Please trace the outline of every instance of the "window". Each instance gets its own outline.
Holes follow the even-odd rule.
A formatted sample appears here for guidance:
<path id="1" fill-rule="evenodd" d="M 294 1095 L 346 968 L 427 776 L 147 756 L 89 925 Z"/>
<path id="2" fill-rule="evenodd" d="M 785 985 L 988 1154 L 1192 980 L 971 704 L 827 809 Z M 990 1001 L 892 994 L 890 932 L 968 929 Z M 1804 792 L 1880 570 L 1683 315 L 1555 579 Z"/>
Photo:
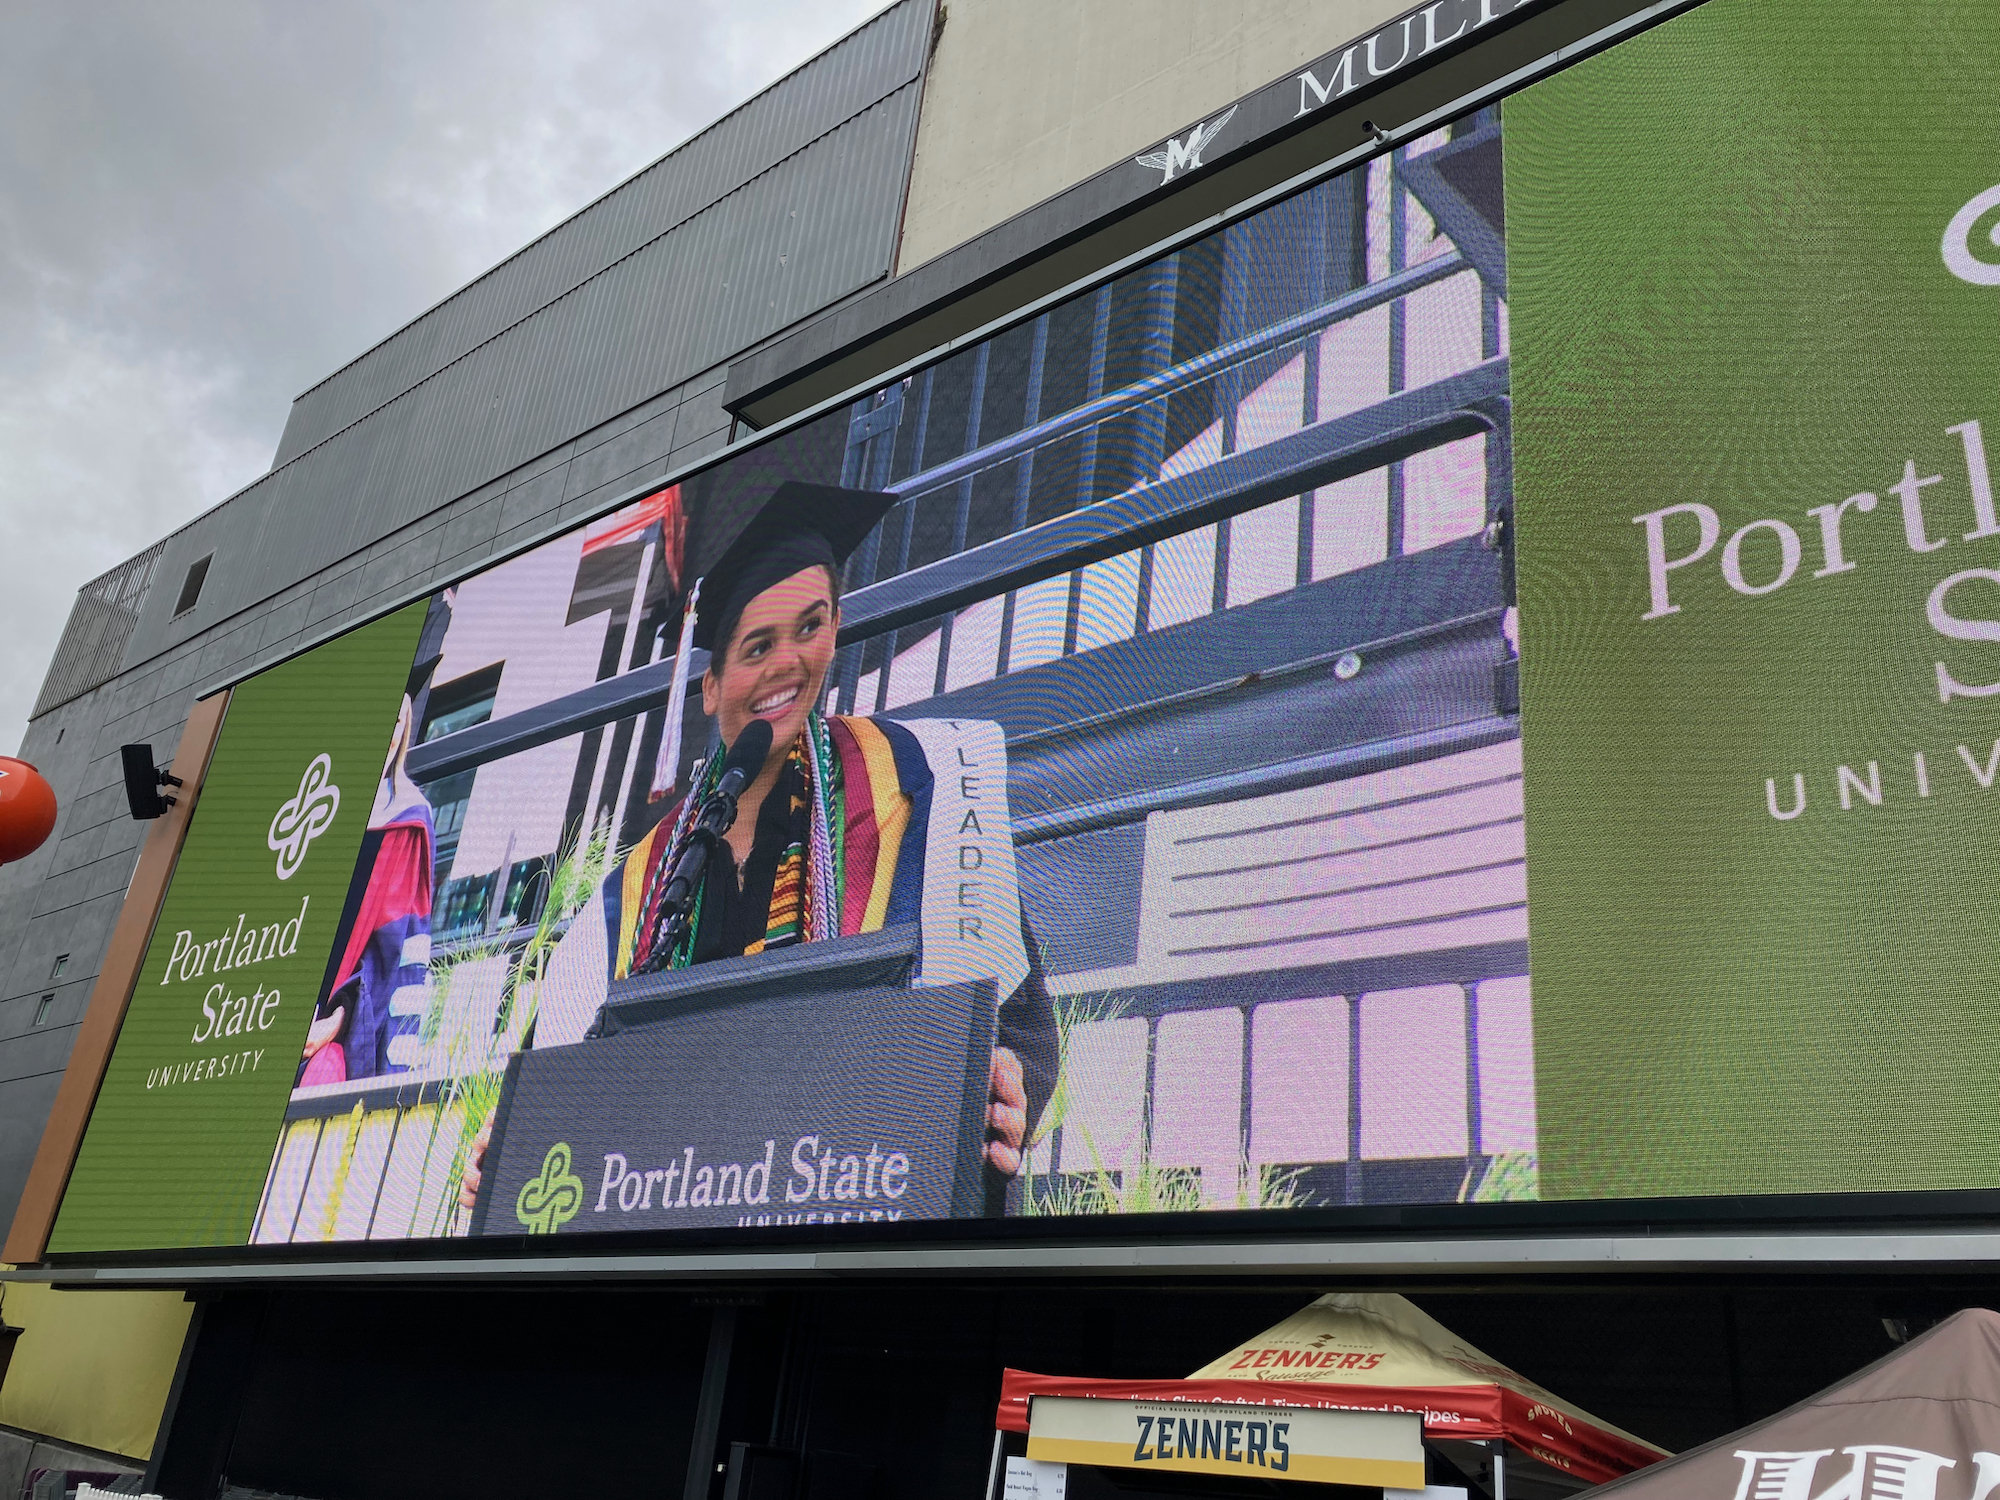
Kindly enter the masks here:
<path id="1" fill-rule="evenodd" d="M 555 856 L 542 856 L 511 864 L 504 889 L 499 924 L 504 927 L 531 925 L 539 920 L 549 892 Z"/>
<path id="2" fill-rule="evenodd" d="M 65 972 L 70 956 L 67 952 L 59 955 L 55 958 L 49 977 L 51 981 L 59 980 Z"/>
<path id="3" fill-rule="evenodd" d="M 418 741 L 423 744 L 491 719 L 503 664 L 496 665 L 432 687 L 423 706 Z M 442 888 L 448 881 L 477 771 L 469 770 L 422 785 L 434 813 L 434 885 Z"/>
<path id="4" fill-rule="evenodd" d="M 446 881 L 439 889 L 431 920 L 433 939 L 444 941 L 478 935 L 486 930 L 488 915 L 498 878 L 498 871 L 479 876 L 463 877 Z"/>
<path id="5" fill-rule="evenodd" d="M 41 997 L 35 1016 L 33 1025 L 39 1027 L 45 1024 L 51 1012 L 55 998 L 52 992 Z"/>
<path id="6" fill-rule="evenodd" d="M 493 666 L 432 687 L 424 706 L 418 739 L 420 743 L 427 743 L 448 734 L 485 722 L 491 718 L 503 664 Z"/>
<path id="7" fill-rule="evenodd" d="M 184 579 L 174 612 L 176 619 L 194 608 L 200 597 L 213 557 L 212 553 L 199 559 L 190 565 Z"/>
<path id="8" fill-rule="evenodd" d="M 435 847 L 434 852 L 434 884 L 443 884 L 453 864 L 477 770 L 468 770 L 423 785 L 421 789 L 433 807 Z"/>

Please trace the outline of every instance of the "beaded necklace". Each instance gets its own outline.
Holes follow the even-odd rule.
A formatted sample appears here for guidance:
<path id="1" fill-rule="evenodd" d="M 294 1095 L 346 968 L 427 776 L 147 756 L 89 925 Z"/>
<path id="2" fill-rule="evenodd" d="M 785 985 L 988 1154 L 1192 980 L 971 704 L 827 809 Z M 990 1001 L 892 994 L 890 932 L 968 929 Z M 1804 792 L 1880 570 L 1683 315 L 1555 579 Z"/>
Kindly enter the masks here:
<path id="1" fill-rule="evenodd" d="M 815 710 L 789 752 L 808 784 L 809 810 L 806 849 L 793 845 L 780 859 L 804 856 L 796 930 L 808 942 L 837 935 L 844 904 L 844 795 L 825 717 Z M 712 755 L 678 811 L 665 856 L 656 864 L 642 899 L 643 930 L 649 935 L 644 955 L 635 955 L 634 972 L 689 966 L 701 923 L 706 881 L 694 889 L 686 929 L 663 963 L 655 948 L 662 935 L 659 899 L 690 838 L 696 817 L 719 780 L 724 755 Z M 775 903 L 766 920 L 766 932 L 793 930 L 794 912 L 777 910 Z"/>

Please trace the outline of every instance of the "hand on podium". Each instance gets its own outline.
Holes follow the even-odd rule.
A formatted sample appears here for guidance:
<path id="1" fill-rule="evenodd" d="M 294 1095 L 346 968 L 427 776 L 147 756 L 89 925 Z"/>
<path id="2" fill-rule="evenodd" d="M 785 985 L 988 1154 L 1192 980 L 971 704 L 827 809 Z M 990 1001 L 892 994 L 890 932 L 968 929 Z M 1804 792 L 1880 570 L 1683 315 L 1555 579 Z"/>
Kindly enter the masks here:
<path id="1" fill-rule="evenodd" d="M 1017 1054 L 1009 1048 L 995 1047 L 992 1057 L 988 1124 L 995 1137 L 986 1144 L 986 1155 L 992 1166 L 1010 1178 L 1019 1172 L 1027 1121 L 1027 1101 L 1023 1066 Z"/>
<path id="2" fill-rule="evenodd" d="M 474 1208 L 482 1181 L 483 1158 L 490 1144 L 495 1118 L 494 1112 L 489 1112 L 471 1143 L 459 1190 L 459 1205 L 469 1211 Z"/>

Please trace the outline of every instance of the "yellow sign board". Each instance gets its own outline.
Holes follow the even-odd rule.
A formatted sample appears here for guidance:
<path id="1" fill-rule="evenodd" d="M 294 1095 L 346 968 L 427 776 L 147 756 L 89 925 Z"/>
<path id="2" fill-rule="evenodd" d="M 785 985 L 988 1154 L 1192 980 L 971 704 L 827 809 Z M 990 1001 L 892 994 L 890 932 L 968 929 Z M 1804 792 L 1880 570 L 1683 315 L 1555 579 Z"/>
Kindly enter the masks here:
<path id="1" fill-rule="evenodd" d="M 1028 1458 L 1145 1470 L 1283 1479 L 1419 1490 L 1425 1485 L 1421 1416 L 1415 1413 L 1290 1408 L 1266 1405 L 1165 1402 L 1037 1396 L 1031 1407 Z"/>

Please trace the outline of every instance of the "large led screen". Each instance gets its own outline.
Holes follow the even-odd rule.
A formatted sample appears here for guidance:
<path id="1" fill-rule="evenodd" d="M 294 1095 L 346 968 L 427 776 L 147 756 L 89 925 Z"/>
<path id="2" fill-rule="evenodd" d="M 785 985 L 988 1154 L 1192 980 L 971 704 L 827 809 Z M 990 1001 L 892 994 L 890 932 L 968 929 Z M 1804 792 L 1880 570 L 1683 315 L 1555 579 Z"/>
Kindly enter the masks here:
<path id="1" fill-rule="evenodd" d="M 55 1230 L 52 1251 L 834 1225 L 1573 1199 L 2000 1187 L 2000 1085 L 1988 1012 L 2000 951 L 1985 892 L 2000 755 L 2000 528 L 1982 424 L 2000 403 L 2000 19 L 1959 0 L 1919 29 L 1868 7 L 1717 0 L 948 357 L 239 684 Z"/>

